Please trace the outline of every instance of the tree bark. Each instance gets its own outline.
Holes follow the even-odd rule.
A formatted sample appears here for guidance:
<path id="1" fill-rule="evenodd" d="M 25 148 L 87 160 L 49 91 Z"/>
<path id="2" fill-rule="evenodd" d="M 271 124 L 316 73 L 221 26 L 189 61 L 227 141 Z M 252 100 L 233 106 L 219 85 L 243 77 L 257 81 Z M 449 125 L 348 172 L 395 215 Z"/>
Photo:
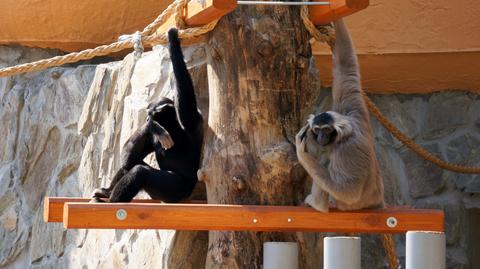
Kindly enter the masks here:
<path id="1" fill-rule="evenodd" d="M 263 6 L 238 7 L 236 11 L 223 18 L 207 39 L 209 94 L 209 111 L 207 135 L 205 140 L 203 164 L 199 176 L 206 182 L 208 202 L 225 204 L 300 205 L 310 187 L 309 182 L 305 182 L 306 174 L 297 161 L 294 144 L 294 136 L 306 119 L 306 113 L 311 111 L 311 105 L 315 103 L 320 90 L 318 74 L 314 66 L 308 35 L 301 22 L 299 8 Z M 209 249 L 205 268 L 262 268 L 262 243 L 266 241 L 300 241 L 300 268 L 318 268 L 321 263 L 319 234 L 228 232 L 211 231 L 209 235 Z"/>

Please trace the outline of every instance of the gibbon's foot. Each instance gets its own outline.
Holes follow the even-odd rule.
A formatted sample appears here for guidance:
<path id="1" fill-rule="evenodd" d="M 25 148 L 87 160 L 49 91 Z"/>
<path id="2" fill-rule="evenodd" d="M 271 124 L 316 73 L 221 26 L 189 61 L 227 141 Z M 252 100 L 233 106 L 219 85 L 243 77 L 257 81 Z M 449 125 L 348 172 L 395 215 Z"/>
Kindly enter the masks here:
<path id="1" fill-rule="evenodd" d="M 98 188 L 94 190 L 91 197 L 94 198 L 109 198 L 110 194 L 108 190 L 105 188 Z"/>
<path id="2" fill-rule="evenodd" d="M 108 201 L 108 199 L 106 200 L 98 197 L 94 197 L 88 202 L 91 203 L 103 203 Z"/>
<path id="3" fill-rule="evenodd" d="M 329 206 L 328 202 L 326 203 L 321 202 L 316 200 L 312 194 L 309 194 L 305 199 L 305 204 L 306 204 L 318 211 L 326 213 L 330 212 L 329 211 Z"/>

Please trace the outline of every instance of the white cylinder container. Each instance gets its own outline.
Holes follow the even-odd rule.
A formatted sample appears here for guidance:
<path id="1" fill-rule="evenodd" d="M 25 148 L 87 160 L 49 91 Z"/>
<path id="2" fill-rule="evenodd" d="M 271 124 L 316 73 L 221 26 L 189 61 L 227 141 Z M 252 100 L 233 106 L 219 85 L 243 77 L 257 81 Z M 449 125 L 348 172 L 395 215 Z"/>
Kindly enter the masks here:
<path id="1" fill-rule="evenodd" d="M 410 231 L 406 234 L 406 269 L 445 269 L 446 265 L 446 261 L 445 257 L 446 253 L 446 243 L 445 234 L 441 232 Z"/>
<path id="2" fill-rule="evenodd" d="M 265 242 L 263 245 L 263 269 L 298 269 L 298 256 L 299 248 L 297 243 L 293 242 Z"/>
<path id="3" fill-rule="evenodd" d="M 361 269 L 361 241 L 360 237 L 325 237 L 324 240 L 324 269 Z"/>

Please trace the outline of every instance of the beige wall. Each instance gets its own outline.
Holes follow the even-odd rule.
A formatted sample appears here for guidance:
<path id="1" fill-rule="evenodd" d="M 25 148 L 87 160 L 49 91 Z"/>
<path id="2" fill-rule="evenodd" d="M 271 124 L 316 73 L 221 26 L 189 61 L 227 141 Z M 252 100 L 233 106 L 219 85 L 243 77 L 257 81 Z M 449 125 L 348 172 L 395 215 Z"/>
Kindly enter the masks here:
<path id="1" fill-rule="evenodd" d="M 126 1 L 108 0 L 2 0 L 0 6 L 0 44 L 17 44 L 47 48 L 56 48 L 68 51 L 74 51 L 93 47 L 116 41 L 119 35 L 132 33 L 137 30 L 141 30 L 158 16 L 168 5 L 171 1 L 149 0 L 132 0 Z"/>
<path id="2" fill-rule="evenodd" d="M 480 2 L 473 0 L 371 0 L 368 8 L 347 18 L 346 19 L 359 55 L 364 86 L 367 91 L 376 92 L 427 92 L 448 89 L 463 89 L 475 91 L 480 91 Z M 317 56 L 317 65 L 321 71 L 325 84 L 329 85 L 331 64 L 328 56 L 322 56 L 330 53 L 329 48 L 320 43 L 313 46 L 314 52 Z"/>
<path id="3" fill-rule="evenodd" d="M 480 2 L 473 0 L 370 0 L 370 6 L 366 9 L 350 16 L 346 19 L 359 54 L 394 53 L 457 52 L 462 51 L 480 51 Z"/>

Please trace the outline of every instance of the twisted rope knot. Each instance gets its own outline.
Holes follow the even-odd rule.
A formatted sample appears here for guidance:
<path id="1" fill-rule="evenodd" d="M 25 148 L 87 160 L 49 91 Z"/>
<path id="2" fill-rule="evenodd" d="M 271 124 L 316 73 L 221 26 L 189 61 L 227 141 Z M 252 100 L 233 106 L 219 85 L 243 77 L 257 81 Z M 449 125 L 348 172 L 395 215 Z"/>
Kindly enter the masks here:
<path id="1" fill-rule="evenodd" d="M 166 44 L 168 40 L 167 34 L 155 34 L 158 28 L 166 23 L 170 16 L 175 15 L 176 28 L 186 28 L 185 23 L 183 21 L 183 9 L 187 6 L 188 0 L 175 0 L 151 23 L 145 27 L 143 31 L 121 36 L 118 41 L 107 45 L 103 45 L 98 47 L 51 58 L 4 68 L 0 68 L 0 77 L 11 76 L 29 72 L 33 72 L 42 70 L 56 66 L 60 66 L 64 64 L 77 62 L 81 60 L 86 60 L 98 56 L 102 56 L 121 51 L 130 47 L 133 45 L 134 53 L 136 60 L 140 57 L 144 50 L 144 44 L 151 46 L 158 44 Z M 190 39 L 204 34 L 212 30 L 219 20 L 215 20 L 203 26 L 188 28 L 179 31 L 179 37 L 182 39 Z"/>
<path id="2" fill-rule="evenodd" d="M 134 32 L 136 33 L 131 34 L 121 35 L 118 39 L 119 42 L 128 41 L 130 41 L 133 45 L 134 53 L 134 57 L 137 59 L 139 59 L 144 51 L 144 47 L 142 43 L 142 33 L 139 31 Z"/>

